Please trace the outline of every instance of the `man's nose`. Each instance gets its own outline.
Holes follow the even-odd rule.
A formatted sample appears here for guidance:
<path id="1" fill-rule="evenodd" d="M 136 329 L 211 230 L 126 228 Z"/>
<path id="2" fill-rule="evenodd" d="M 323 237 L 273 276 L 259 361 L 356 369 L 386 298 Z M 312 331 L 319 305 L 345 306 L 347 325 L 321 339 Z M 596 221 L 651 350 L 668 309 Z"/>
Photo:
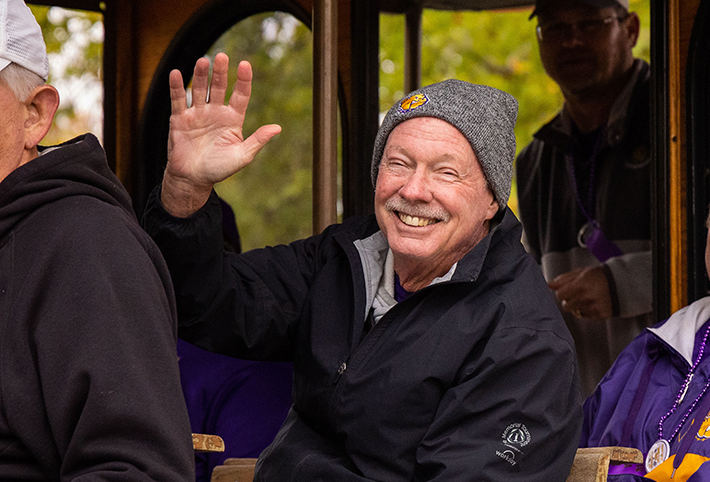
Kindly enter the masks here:
<path id="1" fill-rule="evenodd" d="M 584 43 L 584 38 L 582 33 L 576 25 L 569 25 L 569 29 L 564 33 L 560 42 L 561 46 L 565 48 L 572 48 Z"/>
<path id="2" fill-rule="evenodd" d="M 399 193 L 403 198 L 413 201 L 427 202 L 431 201 L 432 197 L 430 182 L 431 182 L 427 173 L 420 169 L 418 169 L 409 176 L 404 185 L 400 188 Z"/>

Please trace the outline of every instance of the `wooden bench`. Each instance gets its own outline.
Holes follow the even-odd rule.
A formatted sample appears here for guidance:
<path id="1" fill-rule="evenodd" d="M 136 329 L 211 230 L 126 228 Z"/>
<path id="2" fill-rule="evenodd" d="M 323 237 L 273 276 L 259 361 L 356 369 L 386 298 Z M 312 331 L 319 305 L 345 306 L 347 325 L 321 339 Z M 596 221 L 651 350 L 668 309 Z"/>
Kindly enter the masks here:
<path id="1" fill-rule="evenodd" d="M 223 465 L 216 466 L 213 471 L 211 478 L 211 482 L 253 482 L 255 465 L 257 460 L 256 458 L 229 458 L 225 460 Z"/>
<path id="2" fill-rule="evenodd" d="M 581 448 L 577 450 L 571 471 L 566 482 L 606 482 L 609 470 L 609 466 L 611 461 L 629 463 L 643 463 L 643 455 L 638 449 L 621 447 L 601 447 L 597 448 Z"/>
<path id="3" fill-rule="evenodd" d="M 607 482 L 610 462 L 637 463 L 643 463 L 643 454 L 638 450 L 633 448 L 615 447 L 601 447 L 599 448 L 581 448 L 577 450 L 572 468 L 566 482 Z M 223 465 L 215 467 L 211 477 L 211 482 L 253 482 L 255 464 L 257 459 L 249 458 L 227 458 Z"/>
<path id="4" fill-rule="evenodd" d="M 193 448 L 195 452 L 225 452 L 225 444 L 222 438 L 216 435 L 211 435 L 192 433 Z"/>

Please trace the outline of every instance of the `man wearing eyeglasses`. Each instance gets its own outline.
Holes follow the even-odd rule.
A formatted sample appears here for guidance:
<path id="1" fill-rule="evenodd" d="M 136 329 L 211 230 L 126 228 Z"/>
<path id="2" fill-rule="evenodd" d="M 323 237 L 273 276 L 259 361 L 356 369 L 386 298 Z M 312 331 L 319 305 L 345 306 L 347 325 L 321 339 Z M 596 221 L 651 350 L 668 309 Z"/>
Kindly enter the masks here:
<path id="1" fill-rule="evenodd" d="M 581 0 L 577 2 L 538 0 L 531 18 L 538 17 L 537 35 L 542 63 L 549 76 L 559 85 L 564 97 L 564 107 L 558 115 L 535 134 L 534 139 L 519 155 L 516 168 L 519 193 L 520 215 L 525 231 L 526 246 L 541 265 L 576 342 L 584 393 L 589 394 L 623 348 L 651 321 L 652 283 L 650 231 L 649 65 L 631 54 L 639 35 L 639 17 L 629 10 L 629 0 Z"/>

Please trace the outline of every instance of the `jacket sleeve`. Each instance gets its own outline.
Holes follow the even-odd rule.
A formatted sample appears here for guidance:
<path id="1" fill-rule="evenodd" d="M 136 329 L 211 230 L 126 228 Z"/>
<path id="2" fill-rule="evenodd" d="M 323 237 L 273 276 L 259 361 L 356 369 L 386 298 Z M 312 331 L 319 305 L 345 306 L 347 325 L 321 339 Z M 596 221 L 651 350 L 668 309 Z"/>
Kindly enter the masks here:
<path id="1" fill-rule="evenodd" d="M 687 480 L 687 482 L 710 482 L 710 464 L 705 460 L 698 468 Z M 642 480 L 651 480 L 645 478 Z"/>
<path id="2" fill-rule="evenodd" d="M 59 481 L 194 481 L 194 461 L 188 417 L 181 391 L 175 347 L 176 329 L 174 307 L 167 270 L 160 260 L 157 248 L 125 212 L 119 220 L 113 213 L 90 206 L 93 211 L 70 208 L 57 214 L 51 230 L 45 227 L 49 249 L 23 254 L 34 261 L 23 264 L 28 270 L 27 281 L 15 304 L 13 319 L 28 321 L 16 333 L 15 356 L 4 359 L 3 371 L 15 375 L 3 380 L 4 405 L 16 428 L 15 432 L 40 465 L 51 462 L 50 475 L 56 466 L 60 466 Z M 41 403 L 26 400 L 29 396 L 37 396 Z"/>
<path id="3" fill-rule="evenodd" d="M 617 475 L 609 475 L 606 482 L 653 482 L 653 480 L 648 478 L 632 474 L 621 474 Z M 694 479 L 688 479 L 688 482 L 690 482 Z"/>
<path id="4" fill-rule="evenodd" d="M 521 327 L 497 331 L 488 342 L 481 357 L 469 366 L 463 381 L 447 391 L 428 432 L 418 449 L 414 481 L 476 480 L 481 481 L 539 481 L 566 480 L 577 446 L 582 420 L 579 388 L 576 381 L 576 363 L 573 349 L 568 342 L 552 332 L 541 332 Z"/>
<path id="5" fill-rule="evenodd" d="M 296 327 L 314 270 L 314 259 L 317 241 L 305 240 L 239 254 L 224 252 L 221 225 L 221 208 L 214 192 L 206 205 L 188 218 L 175 218 L 165 211 L 159 201 L 159 187 L 151 194 L 143 222 L 145 229 L 158 245 L 168 265 L 175 289 L 181 338 L 210 351 L 245 359 L 291 361 Z"/>
<path id="6" fill-rule="evenodd" d="M 635 253 L 630 253 L 610 259 L 606 262 L 615 280 L 616 292 L 619 302 L 619 316 L 624 317 L 631 317 L 652 312 L 652 255 L 650 251 Z"/>
<path id="7" fill-rule="evenodd" d="M 541 143 L 534 141 L 524 148 L 516 159 L 515 166 L 518 191 L 518 208 L 520 220 L 524 228 L 523 241 L 526 251 L 530 253 L 539 264 L 541 262 L 542 250 L 539 231 L 540 222 L 539 215 L 540 210 L 539 189 L 539 157 L 541 153 Z"/>

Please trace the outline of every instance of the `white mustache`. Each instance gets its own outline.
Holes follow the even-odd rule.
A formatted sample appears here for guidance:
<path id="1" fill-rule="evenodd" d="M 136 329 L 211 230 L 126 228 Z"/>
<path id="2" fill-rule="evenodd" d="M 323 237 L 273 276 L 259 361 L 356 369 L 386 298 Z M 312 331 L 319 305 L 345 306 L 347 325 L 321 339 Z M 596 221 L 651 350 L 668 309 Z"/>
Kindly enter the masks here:
<path id="1" fill-rule="evenodd" d="M 412 203 L 398 196 L 392 196 L 385 202 L 385 207 L 388 211 L 397 212 L 409 215 L 413 217 L 426 218 L 434 219 L 445 222 L 449 221 L 450 217 L 448 212 L 441 208 L 435 207 L 422 203 Z"/>

